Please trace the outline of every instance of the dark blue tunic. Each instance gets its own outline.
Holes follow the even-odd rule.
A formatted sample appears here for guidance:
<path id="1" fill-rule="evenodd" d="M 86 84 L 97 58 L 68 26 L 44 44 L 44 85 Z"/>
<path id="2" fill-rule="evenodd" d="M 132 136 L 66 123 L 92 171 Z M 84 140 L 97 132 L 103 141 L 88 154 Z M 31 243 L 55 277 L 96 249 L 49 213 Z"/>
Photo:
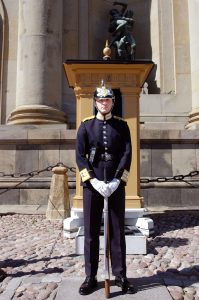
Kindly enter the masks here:
<path id="1" fill-rule="evenodd" d="M 99 258 L 99 239 L 101 222 L 104 204 L 104 198 L 94 189 L 90 183 L 90 178 L 96 178 L 100 180 L 104 180 L 104 170 L 106 169 L 107 180 L 110 181 L 114 178 L 121 179 L 121 183 L 115 192 L 108 198 L 109 216 L 110 248 L 111 250 L 111 262 L 113 275 L 118 276 L 126 276 L 126 251 L 124 227 L 125 205 L 125 185 L 127 181 L 131 162 L 131 142 L 129 129 L 127 123 L 122 119 L 114 116 L 106 120 L 98 119 L 94 116 L 84 120 L 81 124 L 77 132 L 76 153 L 76 159 L 82 180 L 83 190 L 84 224 L 84 232 L 85 238 L 84 243 L 85 265 L 85 272 L 87 276 L 94 276 L 97 274 Z"/>
<path id="2" fill-rule="evenodd" d="M 89 118 L 82 122 L 77 133 L 76 156 L 76 161 L 81 174 L 81 170 L 88 171 L 86 179 L 82 178 L 82 182 L 85 182 L 89 179 L 95 177 L 100 180 L 104 180 L 104 167 L 106 164 L 107 180 L 110 181 L 114 178 L 122 179 L 123 183 L 127 182 L 127 176 L 130 169 L 131 161 L 131 141 L 129 129 L 127 122 L 120 118 L 114 116 L 108 120 L 100 120 L 93 116 L 94 117 Z M 102 158 L 104 154 L 108 154 L 110 159 L 111 160 L 106 161 Z M 94 154 L 94 159 L 89 159 L 93 150 Z"/>

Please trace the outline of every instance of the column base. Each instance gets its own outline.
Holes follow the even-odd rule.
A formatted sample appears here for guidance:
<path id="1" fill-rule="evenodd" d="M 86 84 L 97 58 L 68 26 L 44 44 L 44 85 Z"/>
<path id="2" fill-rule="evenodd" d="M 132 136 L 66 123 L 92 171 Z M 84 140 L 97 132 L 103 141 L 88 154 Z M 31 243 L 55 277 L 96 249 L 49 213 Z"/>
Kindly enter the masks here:
<path id="1" fill-rule="evenodd" d="M 128 196 L 127 194 L 125 201 L 125 206 L 128 210 L 129 207 L 129 209 L 133 208 L 131 209 L 136 208 L 143 208 L 144 206 L 144 198 L 139 196 L 130 195 Z"/>
<path id="2" fill-rule="evenodd" d="M 190 114 L 189 115 L 189 120 L 187 125 L 186 126 L 187 130 L 188 129 L 198 124 L 199 124 L 199 108 L 195 108 L 197 109 L 192 110 Z"/>
<path id="3" fill-rule="evenodd" d="M 8 125 L 19 124 L 51 124 L 60 123 L 62 124 L 67 122 L 65 114 L 61 111 L 57 109 L 44 105 L 23 105 L 18 107 L 10 114 L 10 115 L 8 119 Z"/>
<path id="4" fill-rule="evenodd" d="M 79 209 L 83 209 L 83 196 L 81 195 L 75 195 L 73 198 L 73 208 Z"/>
<path id="5" fill-rule="evenodd" d="M 144 198 L 139 196 L 126 196 L 125 201 L 125 207 L 128 209 L 139 208 L 143 208 L 144 206 Z M 73 199 L 73 207 L 76 208 L 83 208 L 83 196 L 79 195 L 75 195 L 75 197 Z"/>

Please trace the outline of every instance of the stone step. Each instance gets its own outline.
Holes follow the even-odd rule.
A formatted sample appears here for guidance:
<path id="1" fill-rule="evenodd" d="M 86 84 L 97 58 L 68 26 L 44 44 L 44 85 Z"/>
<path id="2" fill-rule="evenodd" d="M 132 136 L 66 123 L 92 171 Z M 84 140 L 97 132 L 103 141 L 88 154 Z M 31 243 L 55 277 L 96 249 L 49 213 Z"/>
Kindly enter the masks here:
<path id="1" fill-rule="evenodd" d="M 111 281 L 110 290 L 110 298 L 118 299 L 133 300 L 151 300 L 149 299 L 158 300 L 173 300 L 169 293 L 166 287 L 161 284 L 159 280 L 153 280 L 153 281 L 141 278 L 134 279 L 129 279 L 135 285 L 137 292 L 134 294 L 127 294 L 123 295 L 119 287 L 114 286 L 114 281 Z M 84 278 L 81 279 L 77 278 L 68 278 L 70 279 L 63 280 L 58 289 L 57 295 L 55 300 L 71 300 L 73 299 L 78 300 L 82 300 L 83 296 L 80 295 L 78 291 L 80 286 L 84 280 Z M 86 296 L 86 300 L 100 300 L 105 299 L 104 286 L 104 281 L 99 281 L 96 291 L 91 294 Z"/>

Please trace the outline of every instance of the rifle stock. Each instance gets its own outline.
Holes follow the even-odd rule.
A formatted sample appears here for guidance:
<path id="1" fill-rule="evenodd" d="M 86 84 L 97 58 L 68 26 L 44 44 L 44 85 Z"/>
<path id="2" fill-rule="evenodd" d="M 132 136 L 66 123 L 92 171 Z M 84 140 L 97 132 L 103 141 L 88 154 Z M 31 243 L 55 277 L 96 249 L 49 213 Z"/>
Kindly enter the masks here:
<path id="1" fill-rule="evenodd" d="M 109 279 L 105 279 L 105 297 L 108 298 L 109 298 L 110 294 L 110 283 Z"/>

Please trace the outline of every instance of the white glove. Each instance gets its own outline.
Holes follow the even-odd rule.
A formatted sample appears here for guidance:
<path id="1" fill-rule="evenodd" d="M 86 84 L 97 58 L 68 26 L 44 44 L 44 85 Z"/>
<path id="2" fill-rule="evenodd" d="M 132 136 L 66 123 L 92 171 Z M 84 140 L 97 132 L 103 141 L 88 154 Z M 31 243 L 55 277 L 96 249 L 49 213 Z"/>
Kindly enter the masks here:
<path id="1" fill-rule="evenodd" d="M 107 184 L 103 181 L 98 180 L 97 178 L 94 178 L 90 180 L 90 182 L 94 189 L 98 191 L 103 197 L 108 197 L 110 193 L 110 190 L 108 184 Z"/>
<path id="2" fill-rule="evenodd" d="M 120 183 L 120 180 L 116 178 L 114 178 L 110 183 L 109 181 L 108 185 L 110 192 L 108 196 L 109 198 L 112 193 L 113 195 L 113 193 L 118 187 Z"/>
<path id="3" fill-rule="evenodd" d="M 100 192 L 104 198 L 105 196 L 106 198 L 110 196 L 111 192 L 111 191 L 108 184 L 107 184 L 103 182 L 103 184 L 100 189 Z"/>

